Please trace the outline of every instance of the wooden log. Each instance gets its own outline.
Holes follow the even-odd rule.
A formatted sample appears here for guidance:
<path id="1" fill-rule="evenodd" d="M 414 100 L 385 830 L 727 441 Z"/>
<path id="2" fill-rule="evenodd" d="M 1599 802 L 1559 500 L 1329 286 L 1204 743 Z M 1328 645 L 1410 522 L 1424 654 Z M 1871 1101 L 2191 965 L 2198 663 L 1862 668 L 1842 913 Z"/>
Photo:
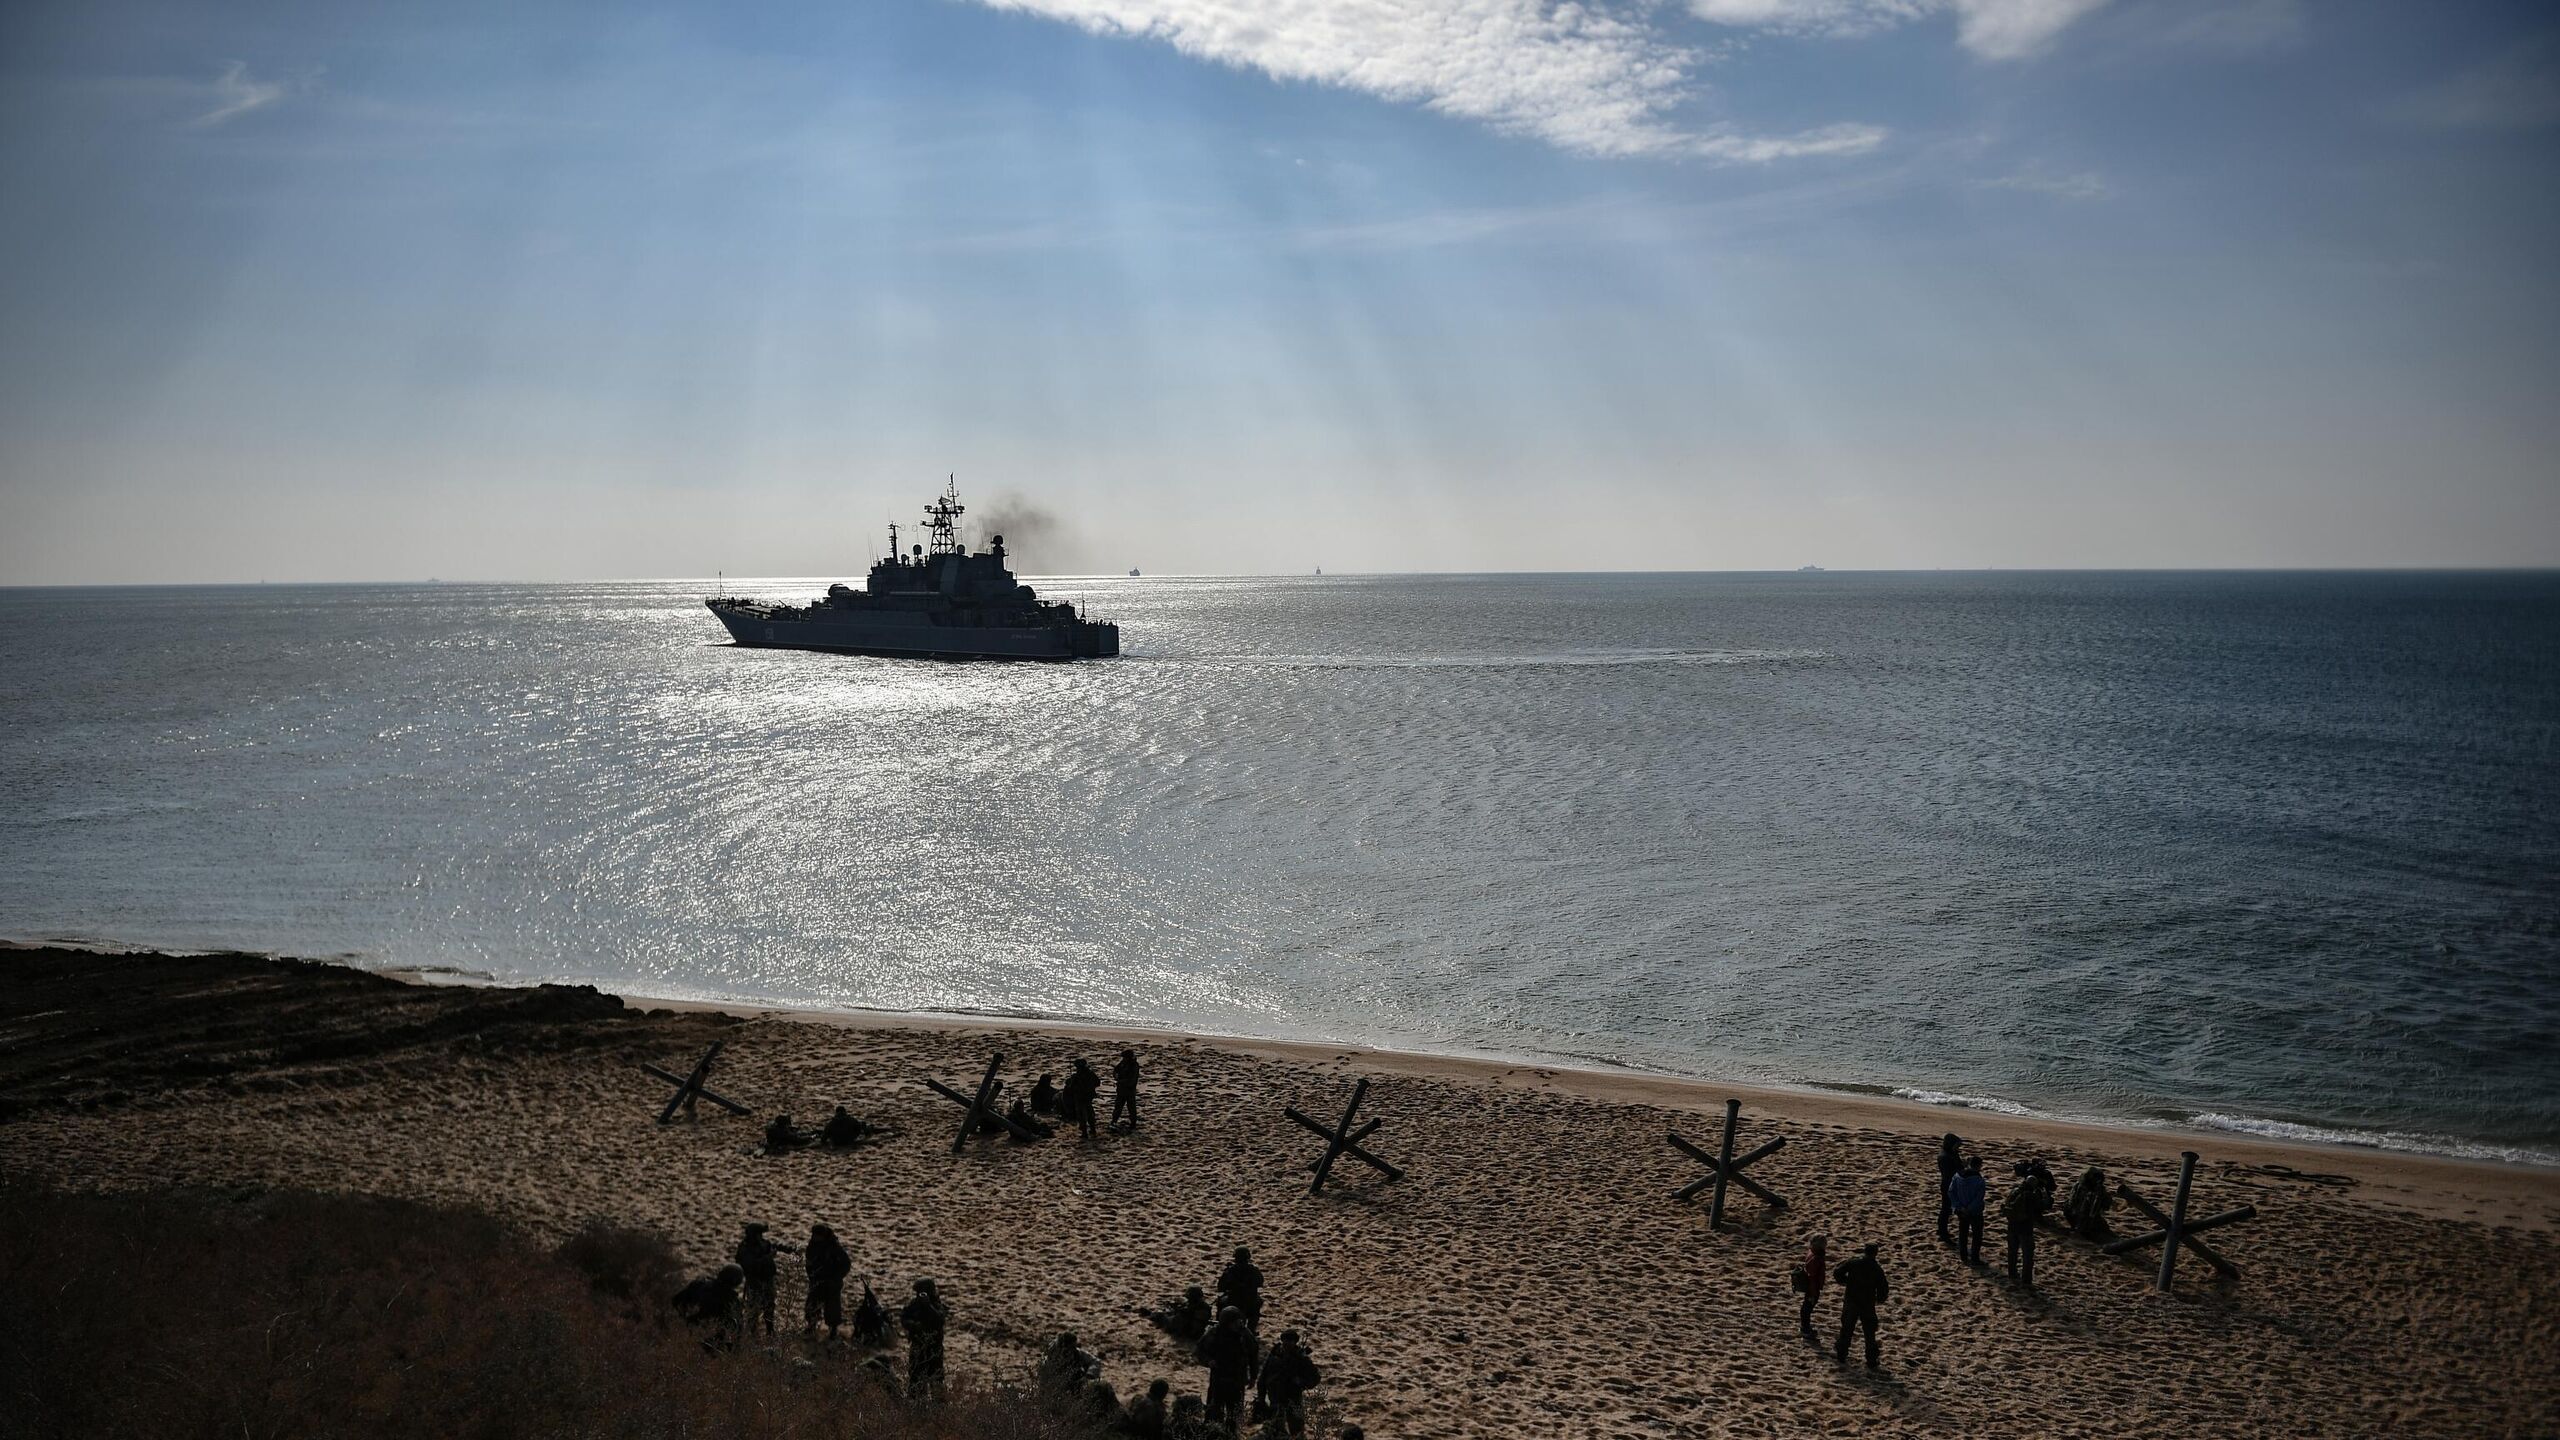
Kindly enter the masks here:
<path id="1" fill-rule="evenodd" d="M 2120 1180 L 2115 1192 L 2160 1228 L 2152 1232 L 2122 1238 L 2102 1245 L 2102 1254 L 2125 1254 L 2151 1244 L 2164 1244 L 2163 1263 L 2155 1281 L 2156 1288 L 2167 1289 L 2174 1275 L 2174 1255 L 2181 1246 L 2194 1252 L 2224 1278 L 2238 1278 L 2239 1268 L 2198 1237 L 2201 1232 L 2257 1217 L 2254 1204 L 2193 1221 L 2185 1220 L 2185 1204 L 2190 1191 L 2195 1152 L 2183 1152 L 2180 1191 L 2167 1215 Z"/>
<path id="2" fill-rule="evenodd" d="M 1352 1134 L 1343 1152 L 1365 1160 L 1374 1165 L 1384 1164 L 1364 1150 L 1358 1143 L 1382 1127 L 1383 1120 L 1373 1119 L 1364 1123 Z M 1319 1123 L 1291 1107 L 1284 1110 L 1284 1114 L 1329 1141 L 1335 1137 Z M 1310 1162 L 1310 1168 L 1322 1162 Z"/>
<path id="3" fill-rule="evenodd" d="M 1330 1133 L 1330 1142 L 1314 1173 L 1310 1194 L 1319 1194 L 1337 1157 L 1350 1142 L 1349 1138 L 1356 1113 L 1365 1097 L 1369 1082 L 1364 1077 L 1356 1083 L 1355 1091 L 1338 1124 Z"/>
<path id="4" fill-rule="evenodd" d="M 1737 1099 L 1728 1099 L 1717 1162 L 1715 1166 L 1713 1192 L 1710 1205 L 1710 1228 L 1721 1228 L 1729 1179 L 1734 1174 L 1733 1155 L 1740 1103 Z"/>
<path id="5" fill-rule="evenodd" d="M 2150 1244 L 2163 1242 L 2168 1236 L 2169 1216 L 2120 1180 L 2116 1188 L 2117 1195 L 2145 1215 L 2158 1229 L 2149 1233 L 2119 1238 L 2101 1245 L 2101 1253 L 2112 1255 L 2123 1254 Z M 2225 1277 L 2236 1277 L 2239 1273 L 2237 1267 L 2210 1247 L 2190 1236 L 2185 1240 L 2189 1246 Z"/>
<path id="6" fill-rule="evenodd" d="M 1356 1130 L 1341 1150 L 1342 1155 L 1364 1163 L 1393 1179 L 1401 1179 L 1404 1173 L 1397 1167 L 1364 1148 L 1359 1142 L 1380 1128 L 1384 1121 L 1374 1119 L 1365 1123 Z"/>
<path id="7" fill-rule="evenodd" d="M 987 1113 L 989 1104 L 998 1086 L 998 1074 L 1003 1058 L 999 1052 L 992 1056 L 974 1099 L 964 1102 L 967 1111 L 951 1147 L 952 1154 L 962 1153 L 975 1132 L 980 1118 Z"/>
<path id="8" fill-rule="evenodd" d="M 693 1118 L 693 1098 L 699 1091 L 714 1059 L 723 1047 L 724 1041 L 714 1041 L 704 1053 L 688 1077 L 679 1083 L 677 1091 L 659 1115 L 659 1124 L 670 1123 L 679 1107 L 685 1108 L 688 1119 Z"/>
<path id="9" fill-rule="evenodd" d="M 2193 1173 L 2199 1159 L 2197 1152 L 2184 1151 L 2161 1261 L 2155 1284 L 2156 1289 L 2165 1293 L 2172 1288 L 2175 1263 L 2185 1236 L 2187 1216 Z"/>
<path id="10" fill-rule="evenodd" d="M 1740 1169 L 1783 1148 L 1786 1144 L 1786 1137 L 1778 1137 L 1736 1159 L 1732 1180 L 1774 1208 L 1786 1208 L 1787 1201 L 1744 1174 L 1738 1173 Z M 1666 1132 L 1670 1143 L 1710 1169 L 1710 1174 L 1675 1190 L 1674 1199 L 1685 1202 L 1715 1184 L 1720 1168 L 1717 1158 L 1674 1132 Z"/>
<path id="11" fill-rule="evenodd" d="M 693 1086 L 694 1093 L 700 1098 L 710 1100 L 737 1115 L 746 1116 L 751 1113 L 746 1106 L 738 1104 L 711 1090 L 705 1085 Z M 641 1062 L 638 1068 L 672 1085 L 684 1088 L 688 1083 L 686 1079 L 652 1064 Z"/>
<path id="12" fill-rule="evenodd" d="M 987 1117 L 1003 1126 L 1016 1137 L 1028 1143 L 1050 1138 L 1015 1121 L 1006 1112 L 990 1107 Z M 970 1107 L 973 1102 L 969 1096 L 950 1087 L 928 1076 L 924 1082 L 944 1097 L 963 1107 Z M 971 1133 L 976 1133 L 974 1123 Z"/>

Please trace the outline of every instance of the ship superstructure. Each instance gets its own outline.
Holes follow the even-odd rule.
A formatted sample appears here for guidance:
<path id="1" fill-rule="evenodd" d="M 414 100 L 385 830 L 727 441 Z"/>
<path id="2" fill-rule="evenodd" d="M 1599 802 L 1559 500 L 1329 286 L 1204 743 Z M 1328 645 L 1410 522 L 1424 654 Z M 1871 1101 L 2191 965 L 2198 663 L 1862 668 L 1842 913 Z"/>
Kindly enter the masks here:
<path id="1" fill-rule="evenodd" d="M 972 554 L 963 543 L 959 521 L 965 512 L 954 481 L 927 507 L 923 524 L 928 539 L 902 555 L 897 525 L 889 526 L 889 554 L 874 563 L 861 591 L 838 583 L 808 605 L 792 606 L 726 596 L 707 597 L 706 604 L 740 645 L 941 658 L 1011 658 L 1058 660 L 1117 656 L 1120 650 L 1117 625 L 1085 619 L 1072 604 L 1042 600 L 1009 572 L 1002 535 L 991 536 L 986 551 Z"/>

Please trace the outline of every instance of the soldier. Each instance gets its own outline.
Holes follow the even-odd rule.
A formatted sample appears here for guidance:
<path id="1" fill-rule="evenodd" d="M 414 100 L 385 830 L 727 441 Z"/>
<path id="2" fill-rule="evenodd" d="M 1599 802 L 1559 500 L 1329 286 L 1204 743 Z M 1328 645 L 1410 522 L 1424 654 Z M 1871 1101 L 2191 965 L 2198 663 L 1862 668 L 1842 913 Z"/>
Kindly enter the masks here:
<path id="1" fill-rule="evenodd" d="M 1231 1262 L 1222 1272 L 1217 1283 L 1221 1305 L 1231 1305 L 1242 1311 L 1248 1321 L 1257 1326 L 1263 1307 L 1261 1291 L 1264 1282 L 1262 1272 L 1254 1265 L 1249 1247 L 1239 1245 L 1234 1250 Z"/>
<path id="2" fill-rule="evenodd" d="M 1320 1382 L 1320 1372 L 1302 1345 L 1297 1331 L 1284 1329 L 1277 1344 L 1263 1360 L 1260 1371 L 1258 1394 L 1267 1406 L 1274 1426 L 1284 1435 L 1296 1440 L 1305 1434 L 1306 1419 L 1305 1392 Z"/>
<path id="3" fill-rule="evenodd" d="M 1062 1094 L 1063 1116 L 1078 1125 L 1082 1139 L 1090 1140 L 1096 1137 L 1097 1123 L 1095 1104 L 1100 1086 L 1100 1077 L 1084 1059 L 1075 1060 Z"/>
<path id="4" fill-rule="evenodd" d="M 1889 1283 L 1876 1258 L 1881 1246 L 1870 1242 L 1862 1247 L 1861 1255 L 1840 1265 L 1833 1276 L 1843 1292 L 1843 1306 L 1835 1354 L 1836 1363 L 1845 1364 L 1853 1331 L 1863 1327 L 1866 1369 L 1877 1370 L 1881 1353 L 1877 1330 L 1876 1306 L 1889 1297 Z"/>
<path id="5" fill-rule="evenodd" d="M 1054 1127 L 1034 1116 L 1024 1100 L 1016 1098 L 1006 1115 L 1017 1129 L 1010 1129 L 1011 1137 L 1018 1143 L 1029 1143 L 1024 1138 L 1026 1134 L 1039 1139 L 1050 1138 L 1054 1133 Z"/>
<path id="6" fill-rule="evenodd" d="M 736 1264 L 725 1266 L 712 1277 L 695 1279 L 678 1291 L 672 1302 L 682 1319 L 710 1329 L 702 1342 L 706 1350 L 721 1350 L 734 1345 L 738 1337 L 740 1314 L 740 1295 L 745 1273 Z"/>
<path id="7" fill-rule="evenodd" d="M 2074 1232 L 2088 1241 L 2104 1240 L 2112 1231 L 2103 1217 L 2112 1204 L 2103 1170 L 2093 1166 L 2087 1168 L 2077 1179 L 2065 1202 L 2064 1213 Z"/>
<path id="8" fill-rule="evenodd" d="M 804 1147 L 813 1141 L 797 1129 L 790 1114 L 780 1114 L 767 1126 L 764 1135 L 764 1147 L 767 1154 L 774 1154 Z"/>
<path id="9" fill-rule="evenodd" d="M 1196 1342 L 1215 1320 L 1214 1311 L 1202 1288 L 1196 1285 L 1187 1288 L 1181 1297 L 1167 1301 L 1158 1308 L 1139 1307 L 1138 1313 L 1176 1338 L 1188 1342 Z"/>
<path id="10" fill-rule="evenodd" d="M 837 1339 L 843 1320 L 842 1287 L 850 1272 L 851 1258 L 830 1227 L 823 1224 L 814 1224 L 803 1253 L 808 1292 L 804 1306 L 804 1334 L 813 1334 L 821 1318 L 825 1321 L 828 1341 Z"/>
<path id="11" fill-rule="evenodd" d="M 742 1237 L 733 1254 L 733 1261 L 744 1273 L 745 1330 L 751 1335 L 760 1318 L 767 1335 L 776 1334 L 776 1308 L 777 1254 L 795 1249 L 766 1239 L 767 1226 L 761 1223 L 748 1223 L 743 1226 Z"/>
<path id="12" fill-rule="evenodd" d="M 850 1115 L 844 1106 L 839 1105 L 820 1131 L 820 1138 L 826 1145 L 836 1148 L 851 1148 L 875 1133 L 873 1127 Z"/>
<path id="13" fill-rule="evenodd" d="M 1792 1277 L 1794 1288 L 1800 1296 L 1800 1333 L 1806 1342 L 1818 1345 L 1819 1339 L 1813 1325 L 1814 1310 L 1828 1278 L 1827 1237 L 1818 1235 L 1811 1238 L 1806 1254 L 1798 1264 Z"/>
<path id="14" fill-rule="evenodd" d="M 1254 1379 L 1259 1346 L 1238 1307 L 1230 1305 L 1221 1310 L 1218 1321 L 1195 1345 L 1195 1356 L 1209 1371 L 1205 1402 L 1209 1419 L 1232 1433 L 1237 1430 L 1248 1384 Z"/>
<path id="15" fill-rule="evenodd" d="M 1099 1379 L 1102 1368 L 1100 1360 L 1081 1349 L 1076 1334 L 1071 1331 L 1062 1331 L 1045 1351 L 1036 1373 L 1042 1387 L 1064 1394 L 1073 1393 L 1087 1381 Z"/>
<path id="16" fill-rule="evenodd" d="M 1057 1114 L 1058 1092 L 1051 1074 L 1043 1073 L 1038 1079 L 1030 1094 L 1030 1106 L 1034 1113 L 1045 1115 Z"/>
<path id="17" fill-rule="evenodd" d="M 914 1295 L 902 1310 L 901 1321 L 908 1345 L 908 1391 L 910 1398 L 941 1398 L 945 1391 L 944 1364 L 944 1341 L 949 1308 L 939 1299 L 933 1279 L 920 1278 L 914 1282 Z"/>
<path id="18" fill-rule="evenodd" d="M 1125 1115 L 1125 1128 L 1132 1132 L 1138 1127 L 1138 1091 L 1140 1076 L 1140 1065 L 1133 1049 L 1124 1049 L 1114 1067 L 1113 1073 L 1115 1094 L 1112 1127 L 1115 1131 L 1123 1128 Z"/>
<path id="19" fill-rule="evenodd" d="M 1118 1421 L 1118 1433 L 1133 1440 L 1166 1440 L 1169 1424 L 1168 1405 L 1170 1386 L 1166 1380 L 1158 1379 L 1151 1382 L 1145 1394 L 1130 1401 Z"/>
<path id="20" fill-rule="evenodd" d="M 2001 1207 L 2006 1225 L 2006 1247 L 2005 1260 L 2007 1275 L 2032 1290 L 2034 1286 L 2034 1265 L 2037 1224 L 2051 1209 L 2054 1179 L 2041 1160 L 2029 1160 L 2018 1167 L 2017 1181 Z"/>

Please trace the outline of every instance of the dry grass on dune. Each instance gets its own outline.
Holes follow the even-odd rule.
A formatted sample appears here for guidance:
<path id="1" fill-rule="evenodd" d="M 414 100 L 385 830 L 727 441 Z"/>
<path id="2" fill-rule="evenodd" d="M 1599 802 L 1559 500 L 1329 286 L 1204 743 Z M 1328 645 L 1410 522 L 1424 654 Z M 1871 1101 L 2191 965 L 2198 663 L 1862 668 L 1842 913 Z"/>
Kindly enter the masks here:
<path id="1" fill-rule="evenodd" d="M 957 1386 L 950 1404 L 913 1406 L 873 1383 L 851 1362 L 807 1363 L 798 1344 L 712 1355 L 668 1315 L 665 1297 L 677 1284 L 674 1251 L 650 1233 L 595 1228 L 544 1254 L 481 1212 L 380 1199 L 282 1192 L 235 1198 L 202 1191 L 79 1197 L 13 1187 L 0 1195 L 0 1437 L 275 1437 L 861 1437 L 872 1440 L 1082 1440 L 1094 1433 L 1013 1392 Z"/>

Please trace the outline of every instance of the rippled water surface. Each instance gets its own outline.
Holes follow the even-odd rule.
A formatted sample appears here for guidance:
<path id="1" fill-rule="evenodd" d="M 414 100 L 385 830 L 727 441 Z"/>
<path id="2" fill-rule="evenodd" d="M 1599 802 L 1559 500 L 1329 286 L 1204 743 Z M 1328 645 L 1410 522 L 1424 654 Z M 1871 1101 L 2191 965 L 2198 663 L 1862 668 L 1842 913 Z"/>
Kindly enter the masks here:
<path id="1" fill-rule="evenodd" d="M 1061 666 L 960 665 L 734 649 L 685 583 L 0 591 L 0 932 L 169 946 L 234 946 L 793 1003 L 1030 1012 L 1903 1090 L 1931 1098 L 2543 1155 L 2560 1149 L 2560 579 L 2548 575 L 1814 575 L 1086 580 L 1043 583 L 1122 622 L 1123 659 Z M 749 593 L 804 597 L 823 581 L 731 582 Z"/>

